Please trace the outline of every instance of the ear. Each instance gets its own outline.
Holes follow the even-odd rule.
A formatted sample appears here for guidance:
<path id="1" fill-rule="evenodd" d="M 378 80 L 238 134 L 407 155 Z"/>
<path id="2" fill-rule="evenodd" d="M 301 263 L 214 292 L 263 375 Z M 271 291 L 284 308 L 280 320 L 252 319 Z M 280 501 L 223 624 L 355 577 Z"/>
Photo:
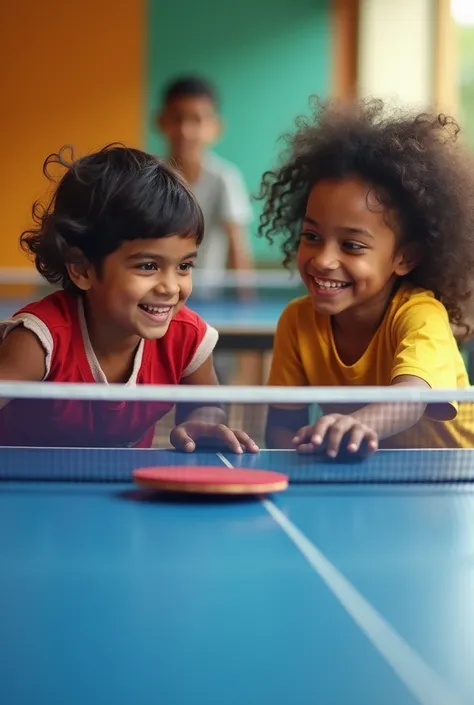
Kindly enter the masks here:
<path id="1" fill-rule="evenodd" d="M 65 264 L 71 281 L 82 291 L 86 291 L 90 289 L 93 283 L 94 269 L 92 265 L 87 259 L 79 248 L 71 248 L 69 255 L 69 261 Z"/>
<path id="2" fill-rule="evenodd" d="M 395 262 L 394 273 L 398 276 L 405 276 L 418 266 L 421 259 L 421 247 L 416 243 L 409 243 L 402 246 L 398 251 L 395 257 Z"/>

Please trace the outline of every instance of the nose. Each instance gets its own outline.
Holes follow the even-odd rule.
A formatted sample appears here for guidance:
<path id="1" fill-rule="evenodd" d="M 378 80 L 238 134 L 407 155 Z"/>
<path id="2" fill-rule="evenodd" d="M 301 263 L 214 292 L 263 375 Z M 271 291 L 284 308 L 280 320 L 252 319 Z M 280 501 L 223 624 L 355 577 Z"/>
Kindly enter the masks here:
<path id="1" fill-rule="evenodd" d="M 340 266 L 339 252 L 337 248 L 328 243 L 320 246 L 315 253 L 311 261 L 314 268 L 321 272 L 328 271 L 333 271 L 339 268 Z"/>
<path id="2" fill-rule="evenodd" d="M 182 140 L 189 141 L 194 138 L 195 130 L 194 126 L 190 120 L 182 120 L 179 125 L 179 135 Z"/>
<path id="3" fill-rule="evenodd" d="M 175 298 L 180 292 L 180 288 L 178 280 L 176 274 L 173 272 L 163 272 L 159 279 L 154 288 L 157 294 L 171 298 Z"/>

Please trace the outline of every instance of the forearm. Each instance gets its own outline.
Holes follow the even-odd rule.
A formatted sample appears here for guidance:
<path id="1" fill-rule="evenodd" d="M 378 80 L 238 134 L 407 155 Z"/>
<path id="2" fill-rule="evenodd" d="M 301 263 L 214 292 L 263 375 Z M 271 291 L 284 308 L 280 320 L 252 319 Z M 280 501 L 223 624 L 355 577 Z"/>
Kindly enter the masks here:
<path id="1" fill-rule="evenodd" d="M 235 223 L 227 223 L 225 227 L 229 242 L 229 268 L 237 270 L 252 270 L 254 265 L 252 256 L 248 241 L 248 236 L 246 230 L 241 226 Z"/>
<path id="2" fill-rule="evenodd" d="M 390 437 L 408 429 L 415 425 L 422 417 L 426 408 L 426 404 L 406 402 L 407 403 L 384 403 L 370 404 L 351 414 L 352 417 L 373 430 L 377 435 L 380 440 Z"/>
<path id="3" fill-rule="evenodd" d="M 176 425 L 191 421 L 201 421 L 206 423 L 219 424 L 227 424 L 227 417 L 223 408 L 217 404 L 206 406 L 198 406 L 190 404 L 178 404 L 176 410 Z"/>
<path id="4" fill-rule="evenodd" d="M 234 244 L 236 245 L 231 246 L 229 256 L 229 264 L 230 268 L 239 271 L 248 271 L 253 269 L 253 262 L 252 258 L 247 250 L 241 246 Z"/>

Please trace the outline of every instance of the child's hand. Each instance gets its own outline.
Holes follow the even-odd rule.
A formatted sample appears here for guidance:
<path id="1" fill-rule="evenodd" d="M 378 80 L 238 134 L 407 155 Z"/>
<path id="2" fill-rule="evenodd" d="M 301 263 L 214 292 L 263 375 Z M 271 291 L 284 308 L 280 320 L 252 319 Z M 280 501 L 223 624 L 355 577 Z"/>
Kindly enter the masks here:
<path id="1" fill-rule="evenodd" d="M 296 447 L 297 451 L 303 453 L 312 453 L 319 449 L 324 449 L 327 455 L 334 458 L 341 453 L 348 453 L 360 457 L 370 456 L 378 448 L 378 437 L 375 431 L 351 416 L 338 414 L 331 414 L 322 417 L 314 424 L 301 428 L 293 439 L 293 443 Z"/>
<path id="2" fill-rule="evenodd" d="M 170 435 L 170 440 L 173 446 L 178 450 L 189 452 L 193 452 L 197 445 L 217 446 L 222 446 L 230 448 L 233 452 L 241 454 L 244 451 L 256 453 L 260 450 L 252 439 L 244 432 L 240 430 L 232 430 L 224 424 L 220 423 L 211 423 L 197 420 L 195 421 L 191 420 L 183 423 L 175 427 Z"/>

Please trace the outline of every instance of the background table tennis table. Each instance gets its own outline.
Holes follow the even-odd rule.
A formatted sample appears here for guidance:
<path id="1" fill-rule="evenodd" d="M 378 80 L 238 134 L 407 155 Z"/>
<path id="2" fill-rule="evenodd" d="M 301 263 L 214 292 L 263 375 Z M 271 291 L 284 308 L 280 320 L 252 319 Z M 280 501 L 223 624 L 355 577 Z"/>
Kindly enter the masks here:
<path id="1" fill-rule="evenodd" d="M 351 484 L 346 481 L 359 475 L 362 465 L 325 463 L 287 451 L 263 451 L 256 456 L 204 453 L 186 455 L 163 450 L 41 449 L 1 448 L 0 453 L 0 701 L 6 705 L 151 705 L 223 705 L 342 705 L 466 705 L 474 703 L 473 657 L 474 653 L 474 531 L 474 451 L 380 451 L 362 466 L 371 484 Z M 314 484 L 292 483 L 287 492 L 258 500 L 154 497 L 132 485 L 133 467 L 156 464 L 222 464 L 229 468 L 245 465 L 286 471 L 294 479 L 311 470 L 322 482 Z M 421 482 L 415 485 L 383 484 L 402 470 Z M 424 482 L 450 470 L 460 482 L 447 485 Z"/>
<path id="2" fill-rule="evenodd" d="M 237 289 L 228 287 L 220 297 L 216 290 L 212 296 L 202 297 L 203 287 L 192 295 L 187 305 L 194 310 L 209 324 L 219 330 L 219 340 L 216 347 L 216 353 L 234 351 L 253 351 L 259 355 L 261 368 L 260 374 L 262 383 L 265 379 L 273 347 L 274 337 L 279 318 L 283 310 L 290 300 L 304 293 L 300 285 L 277 289 L 266 286 L 256 287 L 254 295 L 241 298 L 237 296 Z M 47 290 L 39 290 L 39 295 L 27 300 L 16 298 L 0 298 L 0 320 L 7 318 L 29 301 L 46 295 Z M 472 382 L 474 382 L 474 339 L 461 346 Z"/>
<path id="3" fill-rule="evenodd" d="M 277 323 L 282 311 L 289 301 L 301 292 L 300 288 L 285 289 L 278 291 L 263 288 L 255 291 L 253 296 L 238 298 L 236 289 L 227 289 L 220 297 L 215 291 L 213 296 L 204 297 L 198 293 L 191 296 L 188 303 L 189 307 L 196 312 L 210 325 L 218 329 L 220 337 L 218 344 L 218 350 L 271 350 Z M 6 319 L 31 300 L 36 300 L 51 292 L 46 290 L 30 299 L 18 298 L 0 298 L 0 319 Z"/>

